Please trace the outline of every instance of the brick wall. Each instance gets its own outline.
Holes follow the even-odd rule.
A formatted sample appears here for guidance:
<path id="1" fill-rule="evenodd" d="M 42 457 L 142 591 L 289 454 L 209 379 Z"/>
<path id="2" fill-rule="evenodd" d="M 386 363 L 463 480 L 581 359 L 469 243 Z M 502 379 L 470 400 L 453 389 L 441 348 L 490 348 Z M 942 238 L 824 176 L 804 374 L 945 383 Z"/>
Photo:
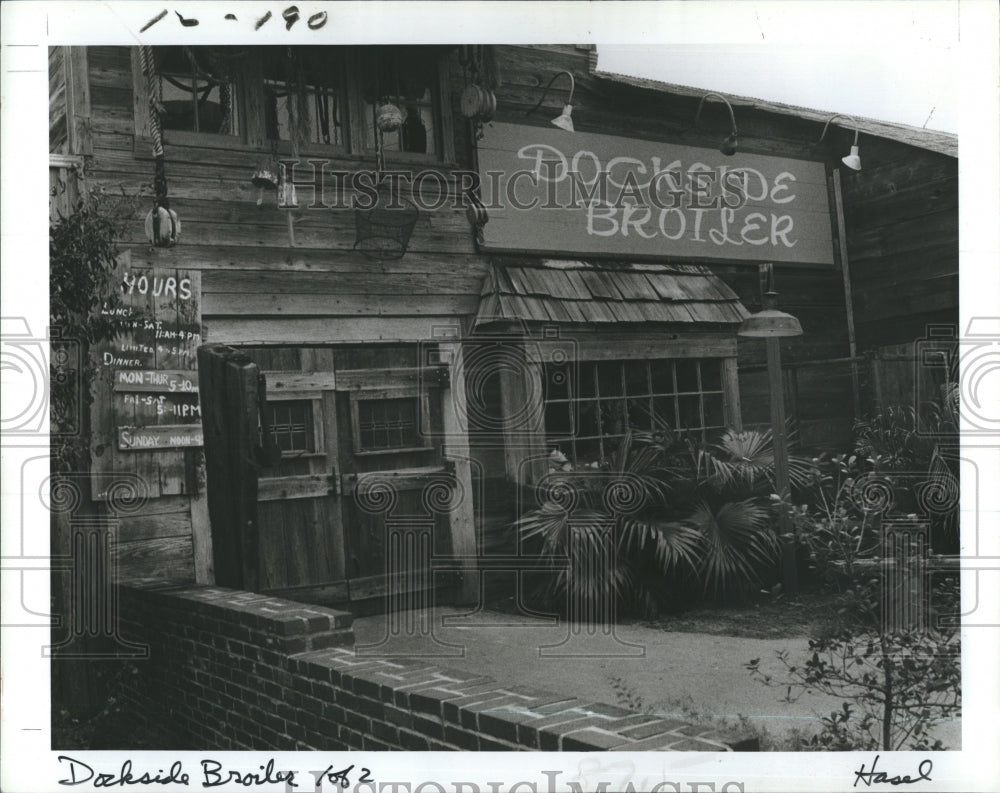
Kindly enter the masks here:
<path id="1" fill-rule="evenodd" d="M 726 741 L 709 731 L 678 721 L 632 713 L 615 706 L 557 695 L 522 685 L 511 685 L 421 660 L 356 656 L 349 613 L 257 594 L 204 586 L 177 586 L 146 580 L 120 586 L 122 634 L 131 641 L 149 644 L 149 658 L 135 662 L 133 673 L 125 675 L 123 699 L 128 718 L 160 737 L 156 749 L 338 750 L 632 750 L 717 751 L 758 749 L 754 741 Z"/>

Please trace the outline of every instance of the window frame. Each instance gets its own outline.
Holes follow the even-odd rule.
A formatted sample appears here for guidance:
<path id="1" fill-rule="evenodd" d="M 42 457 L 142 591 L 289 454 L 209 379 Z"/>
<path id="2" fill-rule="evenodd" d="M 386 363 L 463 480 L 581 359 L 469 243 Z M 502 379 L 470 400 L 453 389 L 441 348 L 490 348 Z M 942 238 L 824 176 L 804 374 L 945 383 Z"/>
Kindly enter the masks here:
<path id="1" fill-rule="evenodd" d="M 164 130 L 164 145 L 213 149 L 227 149 L 235 152 L 270 153 L 272 141 L 267 138 L 263 108 L 264 92 L 264 76 L 258 59 L 250 57 L 237 74 L 235 96 L 239 106 L 240 136 L 226 136 L 213 133 L 172 130 Z M 364 114 L 371 109 L 362 94 L 359 76 L 360 48 L 343 47 L 344 124 L 344 142 L 340 144 L 308 144 L 300 147 L 299 154 L 303 158 L 314 155 L 374 158 L 375 149 L 366 144 Z M 439 151 L 432 154 L 408 152 L 385 152 L 386 163 L 431 163 L 456 166 L 453 111 L 447 52 L 440 52 L 434 58 L 433 66 L 436 76 L 432 99 L 438 135 Z M 141 159 L 152 159 L 147 90 L 142 70 L 138 47 L 131 47 L 134 141 L 134 154 Z M 280 157 L 293 152 L 289 141 L 276 141 L 276 152 Z"/>
<path id="2" fill-rule="evenodd" d="M 276 402 L 310 402 L 312 413 L 312 430 L 314 451 L 288 451 L 282 450 L 282 460 L 322 457 L 326 457 L 327 453 L 324 442 L 323 427 L 322 397 L 321 392 L 271 391 L 269 386 L 266 398 L 267 405 Z"/>
<path id="3" fill-rule="evenodd" d="M 578 460 L 577 445 L 580 441 L 595 443 L 600 451 L 600 459 L 606 459 L 616 439 L 620 439 L 628 429 L 627 425 L 620 433 L 607 432 L 602 422 L 604 405 L 625 406 L 627 422 L 631 401 L 648 399 L 653 416 L 653 399 L 669 399 L 673 413 L 666 422 L 673 430 L 696 433 L 704 443 L 709 431 L 720 431 L 740 424 L 738 416 L 738 394 L 734 396 L 732 378 L 735 362 L 733 358 L 714 356 L 672 356 L 660 358 L 640 358 L 627 356 L 620 358 L 578 359 L 567 362 L 570 366 L 592 368 L 594 381 L 588 395 L 580 395 L 581 373 L 568 377 L 566 395 L 549 400 L 541 393 L 542 419 L 541 435 L 547 451 L 557 448 L 576 465 L 592 463 L 591 459 Z M 681 400 L 685 396 L 698 398 L 699 425 L 694 428 L 680 428 Z M 601 365 L 615 365 L 621 381 L 619 393 L 605 396 L 600 393 Z M 629 394 L 627 386 L 627 365 L 640 363 L 645 367 L 646 387 L 643 394 Z M 596 435 L 580 435 L 581 405 L 597 405 Z M 682 390 L 676 367 L 683 362 L 697 363 L 695 388 Z M 551 406 L 562 406 L 566 412 L 568 434 L 549 429 L 547 419 Z M 670 365 L 671 390 L 667 392 L 656 391 L 653 368 L 658 365 Z M 721 424 L 707 424 L 706 397 L 721 397 Z M 718 387 L 705 390 L 703 367 L 705 362 L 718 367 Z M 548 379 L 545 364 L 540 363 L 542 383 Z"/>
<path id="4" fill-rule="evenodd" d="M 250 114 L 248 110 L 252 105 L 248 92 L 248 75 L 246 70 L 240 70 L 235 77 L 234 101 L 238 103 L 239 134 L 230 136 L 216 133 L 181 130 L 163 130 L 163 145 L 222 149 L 253 150 Z M 134 149 L 138 156 L 145 150 L 151 160 L 153 156 L 151 152 L 152 137 L 149 119 L 149 99 L 138 47 L 131 47 L 131 57 L 133 86 L 133 112 L 135 135 Z"/>
<path id="5" fill-rule="evenodd" d="M 363 457 L 421 452 L 433 450 L 434 444 L 430 432 L 421 432 L 421 428 L 430 428 L 430 409 L 428 392 L 418 387 L 401 387 L 354 389 L 349 392 L 350 400 L 350 413 L 352 436 L 352 451 L 354 455 Z M 361 441 L 360 416 L 359 402 L 394 399 L 415 397 L 418 401 L 417 426 L 417 438 L 423 445 L 414 446 L 372 449 L 363 448 Z"/>

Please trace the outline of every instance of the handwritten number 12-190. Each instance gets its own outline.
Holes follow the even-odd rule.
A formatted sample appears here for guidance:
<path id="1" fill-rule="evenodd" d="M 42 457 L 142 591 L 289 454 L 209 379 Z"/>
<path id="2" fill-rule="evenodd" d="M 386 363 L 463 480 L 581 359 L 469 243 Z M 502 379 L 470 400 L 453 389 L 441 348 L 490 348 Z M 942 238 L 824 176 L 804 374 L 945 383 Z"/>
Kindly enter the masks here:
<path id="1" fill-rule="evenodd" d="M 299 9 L 294 4 L 286 8 L 280 13 L 285 22 L 286 30 L 290 30 L 300 19 Z M 311 30 L 318 30 L 325 26 L 328 20 L 328 15 L 326 11 L 320 11 L 309 16 L 306 21 L 307 27 Z M 167 8 L 163 10 L 151 18 L 140 28 L 139 33 L 145 32 L 168 16 Z M 192 17 L 184 17 L 180 12 L 174 11 L 180 25 L 184 27 L 197 27 L 200 23 L 199 19 Z M 269 11 L 255 21 L 254 30 L 258 30 L 266 24 L 272 17 L 272 13 Z M 226 13 L 224 19 L 230 21 L 239 21 L 234 13 Z"/>

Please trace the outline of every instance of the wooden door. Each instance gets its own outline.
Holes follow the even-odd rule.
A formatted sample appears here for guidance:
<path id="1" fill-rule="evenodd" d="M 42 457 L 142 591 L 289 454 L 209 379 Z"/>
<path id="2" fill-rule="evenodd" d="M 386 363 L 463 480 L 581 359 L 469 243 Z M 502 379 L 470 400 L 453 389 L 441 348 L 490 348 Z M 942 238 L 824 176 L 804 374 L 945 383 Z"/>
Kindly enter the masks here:
<path id="1" fill-rule="evenodd" d="M 434 370 L 402 365 L 390 368 L 338 370 L 339 467 L 342 477 L 341 509 L 345 531 L 345 562 L 351 601 L 404 596 L 399 607 L 408 608 L 424 602 L 430 591 L 450 586 L 453 577 L 433 574 L 434 561 L 451 554 L 450 520 L 458 505 L 453 472 L 442 456 L 442 390 Z"/>
<path id="2" fill-rule="evenodd" d="M 260 469 L 258 484 L 258 518 L 260 542 L 261 590 L 279 592 L 293 598 L 325 603 L 339 603 L 347 599 L 342 520 L 340 505 L 340 481 L 337 470 L 338 428 L 336 418 L 336 394 L 332 350 L 310 351 L 308 369 L 263 370 L 266 381 L 266 416 L 271 436 L 281 452 L 279 461 Z"/>
<path id="3" fill-rule="evenodd" d="M 261 369 L 266 381 L 266 414 L 271 435 L 281 450 L 280 461 L 259 470 L 258 507 L 262 590 L 305 601 L 337 604 L 381 598 L 391 591 L 427 591 L 447 579 L 435 579 L 430 570 L 432 557 L 450 553 L 450 519 L 455 506 L 454 477 L 442 458 L 442 393 L 434 372 L 413 367 L 411 351 L 382 351 L 381 356 L 364 351 L 338 349 L 301 351 L 287 361 L 271 350 L 266 362 L 300 365 L 299 369 Z M 378 368 L 343 368 L 381 363 L 395 364 Z"/>

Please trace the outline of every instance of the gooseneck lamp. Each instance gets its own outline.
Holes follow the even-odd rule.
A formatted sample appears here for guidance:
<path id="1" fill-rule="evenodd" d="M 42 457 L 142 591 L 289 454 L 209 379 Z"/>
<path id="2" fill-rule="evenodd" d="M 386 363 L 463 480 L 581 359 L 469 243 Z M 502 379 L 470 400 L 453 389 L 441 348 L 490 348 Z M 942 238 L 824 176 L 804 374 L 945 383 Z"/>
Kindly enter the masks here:
<path id="1" fill-rule="evenodd" d="M 570 81 L 570 89 L 568 99 L 559 116 L 551 120 L 552 124 L 559 128 L 569 132 L 575 132 L 572 117 L 572 111 L 573 107 L 572 102 L 575 89 L 575 81 L 571 72 L 567 71 L 560 71 L 554 75 L 544 89 L 542 96 L 538 103 L 527 112 L 524 116 L 528 116 L 535 112 L 541 106 L 545 99 L 549 90 L 557 78 L 563 75 L 568 76 Z"/>
<path id="2" fill-rule="evenodd" d="M 822 133 L 817 144 L 823 141 L 832 122 L 839 118 L 850 119 L 854 124 L 854 137 L 849 154 L 840 159 L 849 168 L 859 172 L 862 168 L 859 152 L 859 130 L 857 120 L 850 116 L 842 114 L 837 114 L 827 120 Z"/>
<path id="3" fill-rule="evenodd" d="M 718 150 L 726 156 L 731 156 L 735 154 L 738 148 L 738 130 L 733 109 L 730 103 L 725 97 L 717 93 L 711 92 L 705 94 L 700 100 L 696 114 L 694 124 L 695 128 L 698 125 L 703 106 L 706 100 L 711 97 L 717 98 L 725 104 L 729 113 L 731 124 L 731 129 L 729 135 L 723 141 Z"/>

